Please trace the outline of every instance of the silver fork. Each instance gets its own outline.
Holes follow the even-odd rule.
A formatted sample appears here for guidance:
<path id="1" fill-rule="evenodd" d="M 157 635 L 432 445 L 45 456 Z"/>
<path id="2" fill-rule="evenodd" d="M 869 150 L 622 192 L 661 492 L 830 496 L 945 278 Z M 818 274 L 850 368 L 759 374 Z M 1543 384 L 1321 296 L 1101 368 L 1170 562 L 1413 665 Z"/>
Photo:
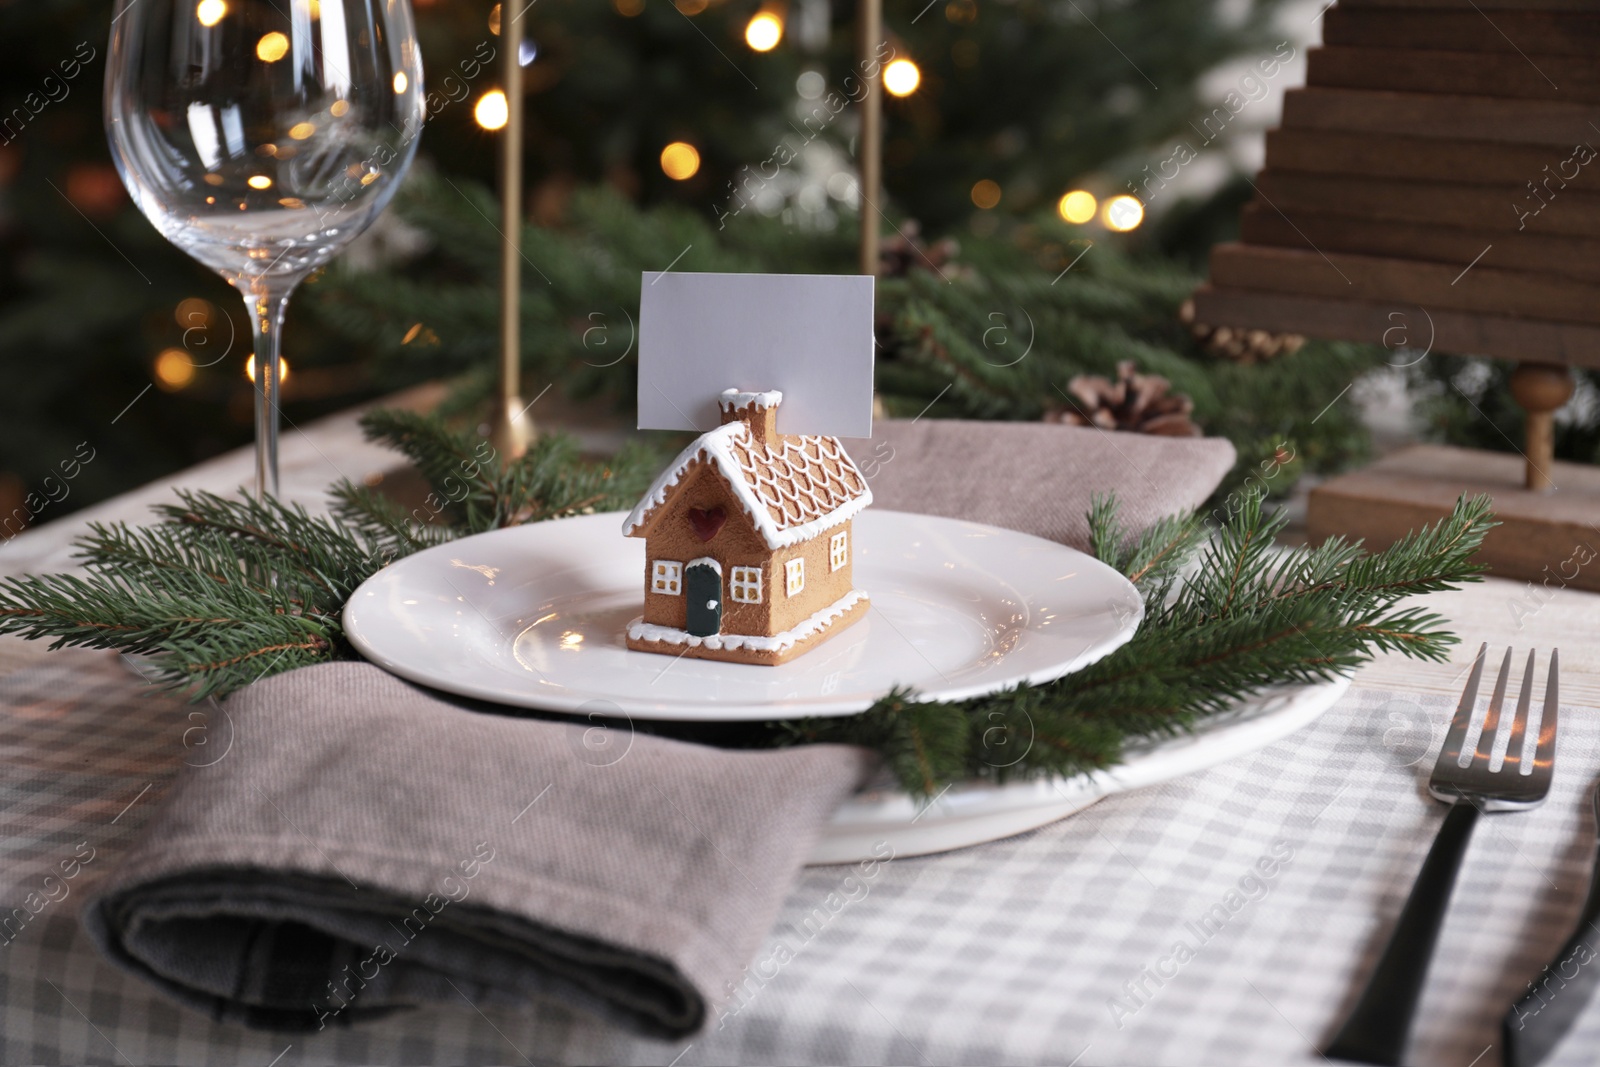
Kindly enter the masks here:
<path id="1" fill-rule="evenodd" d="M 1558 653 L 1552 650 L 1538 737 L 1530 740 L 1527 732 L 1536 654 L 1530 650 L 1503 764 L 1498 770 L 1490 769 L 1512 660 L 1511 649 L 1506 651 L 1475 751 L 1464 761 L 1465 745 L 1472 723 L 1487 647 L 1481 646 L 1428 784 L 1431 796 L 1452 806 L 1426 858 L 1389 941 L 1361 997 L 1325 1052 L 1326 1057 L 1379 1065 L 1399 1065 L 1456 877 L 1479 813 L 1526 810 L 1543 803 L 1551 784 L 1557 729 Z"/>

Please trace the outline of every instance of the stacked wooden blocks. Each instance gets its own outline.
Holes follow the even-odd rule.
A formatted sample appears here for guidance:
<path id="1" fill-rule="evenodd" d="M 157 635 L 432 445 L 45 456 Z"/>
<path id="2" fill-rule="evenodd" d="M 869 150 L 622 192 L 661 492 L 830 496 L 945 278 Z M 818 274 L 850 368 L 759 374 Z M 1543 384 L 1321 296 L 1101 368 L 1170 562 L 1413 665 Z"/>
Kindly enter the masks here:
<path id="1" fill-rule="evenodd" d="M 1561 570 L 1582 546 L 1600 556 L 1600 469 L 1552 460 L 1552 413 L 1572 394 L 1568 365 L 1600 368 L 1600 9 L 1594 0 L 1342 0 L 1323 14 L 1323 46 L 1309 52 L 1307 86 L 1287 93 L 1281 127 L 1270 132 L 1256 198 L 1243 210 L 1240 241 L 1213 250 L 1209 282 L 1194 295 L 1197 322 L 1384 344 L 1405 364 L 1436 351 L 1519 360 L 1510 388 L 1529 416 L 1521 456 L 1419 445 L 1315 489 L 1308 512 L 1309 535 L 1345 534 L 1381 546 L 1443 513 L 1459 493 L 1491 492 L 1502 525 L 1487 540 L 1481 557 L 1500 574 L 1600 590 L 1600 567 Z"/>
<path id="2" fill-rule="evenodd" d="M 1243 210 L 1240 241 L 1213 250 L 1210 283 L 1196 294 L 1196 318 L 1209 324 L 1265 329 L 1439 351 L 1600 367 L 1600 126 L 1600 6 L 1576 0 L 1343 0 L 1323 14 L 1324 46 L 1309 52 L 1307 86 L 1287 93 L 1281 127 L 1270 132 L 1256 199 Z"/>

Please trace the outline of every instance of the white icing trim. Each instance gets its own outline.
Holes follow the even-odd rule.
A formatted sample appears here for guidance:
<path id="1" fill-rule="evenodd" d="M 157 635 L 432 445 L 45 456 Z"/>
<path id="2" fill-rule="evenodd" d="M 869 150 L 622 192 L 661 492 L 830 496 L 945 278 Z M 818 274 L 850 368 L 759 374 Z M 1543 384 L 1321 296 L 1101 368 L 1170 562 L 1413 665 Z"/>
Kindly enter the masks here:
<path id="1" fill-rule="evenodd" d="M 735 603 L 758 604 L 763 602 L 763 571 L 760 566 L 750 565 L 734 565 L 732 569 L 729 591 L 729 596 Z M 753 591 L 754 597 L 749 596 Z"/>
<path id="2" fill-rule="evenodd" d="M 642 523 L 646 515 L 664 503 L 668 492 L 682 477 L 692 462 L 707 450 L 712 438 L 734 436 L 744 430 L 742 423 L 727 423 L 698 438 L 683 450 L 652 484 L 623 523 L 622 531 L 625 536 L 631 536 Z"/>
<path id="3" fill-rule="evenodd" d="M 719 403 L 723 410 L 736 410 L 753 404 L 759 409 L 775 408 L 781 404 L 783 393 L 778 390 L 754 392 L 728 388 L 719 395 Z"/>
<path id="4" fill-rule="evenodd" d="M 784 652 L 793 645 L 822 631 L 858 604 L 868 600 L 867 594 L 859 590 L 852 590 L 839 600 L 815 613 L 791 629 L 771 635 L 716 634 L 703 637 L 692 635 L 683 630 L 646 623 L 640 618 L 635 618 L 626 629 L 630 639 L 717 649 Z"/>
<path id="5" fill-rule="evenodd" d="M 689 561 L 686 565 L 686 568 L 698 565 L 706 565 L 711 567 L 720 578 L 723 574 L 723 570 L 721 562 L 711 557 L 700 557 Z"/>
<path id="6" fill-rule="evenodd" d="M 650 512 L 665 503 L 668 492 L 679 482 L 693 461 L 703 455 L 714 461 L 734 492 L 736 498 L 769 549 L 775 550 L 804 542 L 848 520 L 872 503 L 872 493 L 862 477 L 863 489 L 861 495 L 810 521 L 779 530 L 767 507 L 746 480 L 741 465 L 728 447 L 735 441 L 745 442 L 749 435 L 749 428 L 742 422 L 731 422 L 703 435 L 684 449 L 654 482 L 622 524 L 623 536 L 632 536 Z M 847 454 L 840 446 L 840 457 L 854 468 Z M 785 441 L 785 448 L 798 447 Z"/>

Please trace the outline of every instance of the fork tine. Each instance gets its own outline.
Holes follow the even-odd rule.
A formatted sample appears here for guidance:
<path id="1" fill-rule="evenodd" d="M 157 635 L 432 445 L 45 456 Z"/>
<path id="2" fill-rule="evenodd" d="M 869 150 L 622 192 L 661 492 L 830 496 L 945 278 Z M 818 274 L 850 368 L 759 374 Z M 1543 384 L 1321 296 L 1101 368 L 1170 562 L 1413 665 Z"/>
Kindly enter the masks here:
<path id="1" fill-rule="evenodd" d="M 1502 769 L 1514 774 L 1531 773 L 1532 766 L 1524 761 L 1531 753 L 1527 734 L 1527 725 L 1530 711 L 1536 661 L 1535 650 L 1530 649 L 1521 687 L 1511 732 Z"/>
<path id="2" fill-rule="evenodd" d="M 1480 647 L 1456 712 L 1437 759 L 1435 773 L 1446 767 L 1459 766 L 1459 761 L 1472 720 L 1487 650 L 1486 641 Z"/>
<path id="3" fill-rule="evenodd" d="M 1507 687 L 1513 651 L 1508 647 L 1499 672 L 1473 759 L 1486 765 L 1490 760 L 1494 747 Z"/>
<path id="4" fill-rule="evenodd" d="M 1559 698 L 1559 651 L 1553 649 L 1546 686 L 1544 711 L 1541 720 L 1538 746 L 1535 756 L 1535 768 L 1545 772 L 1552 767 L 1556 741 Z"/>

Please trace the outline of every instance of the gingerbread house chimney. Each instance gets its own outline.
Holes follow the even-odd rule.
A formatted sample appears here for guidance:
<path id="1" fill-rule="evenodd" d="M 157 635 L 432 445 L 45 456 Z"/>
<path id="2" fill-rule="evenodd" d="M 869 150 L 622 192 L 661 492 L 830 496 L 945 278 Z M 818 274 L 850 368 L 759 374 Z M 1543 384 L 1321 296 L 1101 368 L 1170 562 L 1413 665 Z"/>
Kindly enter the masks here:
<path id="1" fill-rule="evenodd" d="M 743 422 L 749 429 L 752 439 L 763 445 L 773 445 L 777 444 L 776 414 L 782 399 L 782 391 L 749 392 L 730 388 L 721 393 L 718 400 L 722 423 Z"/>

